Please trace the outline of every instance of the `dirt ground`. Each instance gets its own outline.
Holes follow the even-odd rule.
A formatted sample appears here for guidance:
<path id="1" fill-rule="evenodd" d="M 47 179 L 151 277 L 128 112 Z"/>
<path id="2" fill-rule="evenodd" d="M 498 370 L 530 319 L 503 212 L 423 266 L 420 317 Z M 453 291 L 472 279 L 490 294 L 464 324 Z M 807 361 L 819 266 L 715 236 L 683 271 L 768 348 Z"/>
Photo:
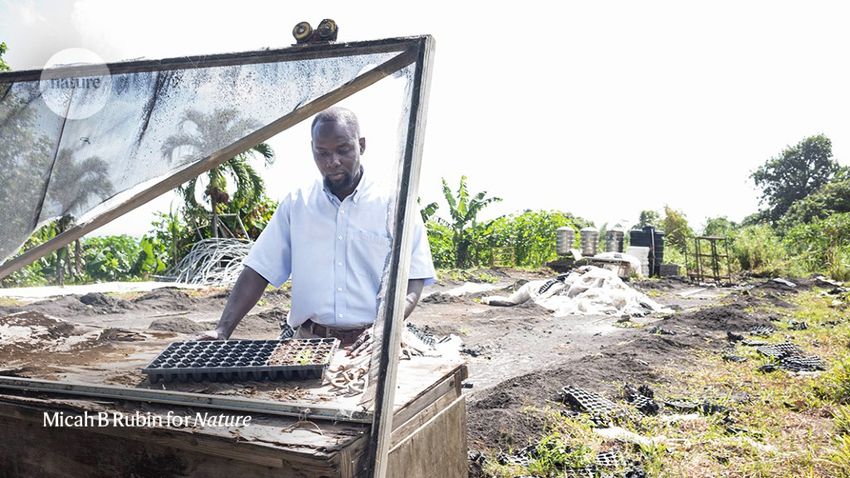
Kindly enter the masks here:
<path id="1" fill-rule="evenodd" d="M 484 294 L 507 294 L 527 281 L 550 277 L 546 272 L 505 270 L 493 272 L 498 282 L 471 288 L 467 294 L 456 294 L 461 281 L 444 280 L 426 288 L 425 296 L 409 321 L 435 335 L 455 334 L 463 340 L 470 375 L 465 384 L 468 395 L 469 447 L 474 450 L 516 450 L 537 442 L 546 429 L 543 418 L 524 410 L 558 402 L 560 389 L 571 384 L 612 397 L 620 394 L 623 383 L 663 385 L 671 380 L 669 370 L 688 371 L 698 353 L 720 353 L 729 348 L 730 336 L 743 335 L 758 327 L 769 327 L 777 319 L 768 313 L 753 312 L 755 306 L 767 304 L 774 310 L 793 307 L 787 299 L 798 291 L 762 280 L 754 286 L 724 288 L 704 287 L 672 279 L 645 281 L 631 284 L 675 313 L 625 320 L 609 316 L 573 316 L 554 319 L 548 311 L 532 303 L 513 307 L 493 307 L 481 304 L 478 299 Z M 180 339 L 213 327 L 226 303 L 227 289 L 211 289 L 192 291 L 166 288 L 144 293 L 69 296 L 23 305 L 9 304 L 0 306 L 0 316 L 21 311 L 38 312 L 79 324 L 133 331 L 138 330 L 171 334 Z M 280 321 L 285 318 L 290 299 L 287 290 L 269 291 L 235 331 L 235 338 L 270 338 L 278 335 Z"/>

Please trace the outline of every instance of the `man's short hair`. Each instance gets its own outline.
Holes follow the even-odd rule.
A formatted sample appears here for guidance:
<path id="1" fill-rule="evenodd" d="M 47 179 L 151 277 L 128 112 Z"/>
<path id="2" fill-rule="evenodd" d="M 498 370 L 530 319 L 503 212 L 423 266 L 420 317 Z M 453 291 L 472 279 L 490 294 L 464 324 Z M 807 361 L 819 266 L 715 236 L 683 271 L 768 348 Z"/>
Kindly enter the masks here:
<path id="1" fill-rule="evenodd" d="M 313 119 L 311 126 L 311 135 L 318 124 L 322 122 L 336 122 L 344 125 L 353 127 L 358 139 L 360 136 L 359 122 L 355 114 L 351 111 L 345 108 L 339 107 L 331 107 L 316 114 Z"/>

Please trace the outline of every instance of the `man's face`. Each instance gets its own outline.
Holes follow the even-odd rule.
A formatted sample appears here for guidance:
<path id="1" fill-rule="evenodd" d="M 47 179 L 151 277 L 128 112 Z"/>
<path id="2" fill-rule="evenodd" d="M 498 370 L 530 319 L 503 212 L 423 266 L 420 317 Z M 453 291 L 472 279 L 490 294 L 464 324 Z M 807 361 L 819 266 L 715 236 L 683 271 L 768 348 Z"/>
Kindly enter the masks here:
<path id="1" fill-rule="evenodd" d="M 314 160 L 322 176 L 327 187 L 334 193 L 343 192 L 353 188 L 359 179 L 360 171 L 360 156 L 365 150 L 365 138 L 358 138 L 357 131 L 350 125 L 335 121 L 322 121 L 316 125 L 313 131 L 313 138 L 312 145 Z"/>

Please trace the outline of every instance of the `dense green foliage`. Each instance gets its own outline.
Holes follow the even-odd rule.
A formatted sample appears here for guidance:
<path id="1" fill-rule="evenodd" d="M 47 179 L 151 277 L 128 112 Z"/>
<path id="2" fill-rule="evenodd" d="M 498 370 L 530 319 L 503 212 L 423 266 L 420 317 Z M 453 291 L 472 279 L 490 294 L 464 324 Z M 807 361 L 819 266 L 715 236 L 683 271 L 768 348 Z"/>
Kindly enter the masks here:
<path id="1" fill-rule="evenodd" d="M 556 230 L 560 227 L 567 226 L 577 231 L 581 228 L 593 224 L 588 221 L 560 211 L 529 211 L 522 213 L 499 217 L 489 223 L 488 227 L 479 229 L 476 233 L 471 235 L 471 242 L 468 251 L 473 264 L 489 266 L 495 265 L 525 267 L 539 267 L 557 257 L 555 247 Z M 451 240 L 452 234 L 451 228 L 436 221 L 429 221 L 427 225 L 429 241 L 435 264 L 438 268 L 450 268 L 456 265 L 455 249 Z"/>
<path id="2" fill-rule="evenodd" d="M 751 174 L 751 178 L 762 191 L 762 203 L 767 205 L 767 217 L 772 221 L 778 221 L 793 204 L 827 184 L 839 169 L 838 163 L 832 158 L 831 141 L 825 135 L 817 135 L 804 139 L 794 146 L 789 146 L 778 155 L 768 160 Z"/>
<path id="3" fill-rule="evenodd" d="M 664 206 L 665 215 L 661 226 L 665 233 L 665 243 L 667 247 L 675 248 L 679 251 L 683 251 L 689 238 L 694 236 L 693 231 L 687 221 L 685 214 L 668 206 Z"/>
<path id="4" fill-rule="evenodd" d="M 735 234 L 736 229 L 739 227 L 735 222 L 730 221 L 727 217 L 723 216 L 719 217 L 708 218 L 702 232 L 702 236 L 723 237 L 729 237 Z"/>
<path id="5" fill-rule="evenodd" d="M 638 222 L 635 226 L 637 228 L 642 228 L 648 226 L 659 226 L 661 223 L 661 217 L 657 211 L 651 210 L 645 210 L 640 213 L 639 217 Z"/>
<path id="6" fill-rule="evenodd" d="M 850 212 L 850 178 L 827 183 L 822 188 L 792 204 L 788 210 L 779 222 L 780 229 L 787 230 L 800 223 L 808 223 L 816 219 L 822 219 L 834 213 Z"/>
<path id="7" fill-rule="evenodd" d="M 834 278 L 842 280 L 850 280 L 850 213 L 836 213 L 821 219 L 816 219 L 809 223 L 802 223 L 791 228 L 785 236 L 783 242 L 793 262 L 793 267 L 792 271 L 798 274 L 813 272 L 826 272 Z"/>
<path id="8" fill-rule="evenodd" d="M 786 255 L 780 239 L 770 225 L 759 225 L 747 226 L 739 230 L 733 243 L 731 252 L 740 269 L 761 274 L 772 275 L 778 275 L 787 269 Z"/>
<path id="9" fill-rule="evenodd" d="M 0 42 L 0 71 L 7 71 L 11 70 L 11 67 L 7 64 L 3 58 L 3 56 L 6 52 L 7 50 L 7 46 L 5 42 Z"/>
<path id="10" fill-rule="evenodd" d="M 502 201 L 497 197 L 487 197 L 487 191 L 482 191 L 474 195 L 469 192 L 466 176 L 462 176 L 456 193 L 452 192 L 445 179 L 442 180 L 443 195 L 448 206 L 450 220 L 438 218 L 438 222 L 451 231 L 451 242 L 454 255 L 454 265 L 459 268 L 467 268 L 481 261 L 481 246 L 489 235 L 490 227 L 493 221 L 480 222 L 478 216 L 485 207 L 495 202 Z"/>

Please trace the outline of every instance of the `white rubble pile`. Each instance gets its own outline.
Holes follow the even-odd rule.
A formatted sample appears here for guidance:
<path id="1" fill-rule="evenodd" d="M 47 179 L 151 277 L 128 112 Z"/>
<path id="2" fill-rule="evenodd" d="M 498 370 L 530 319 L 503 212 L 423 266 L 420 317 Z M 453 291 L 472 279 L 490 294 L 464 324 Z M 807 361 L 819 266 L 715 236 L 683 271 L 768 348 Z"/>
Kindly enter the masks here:
<path id="1" fill-rule="evenodd" d="M 560 317 L 571 315 L 587 315 L 642 316 L 651 313 L 670 313 L 671 311 L 624 283 L 615 272 L 594 266 L 583 266 L 564 276 L 549 280 L 529 281 L 509 297 L 497 296 L 482 297 L 482 303 L 499 306 L 511 306 L 524 303 L 529 300 L 553 312 L 553 316 Z"/>

